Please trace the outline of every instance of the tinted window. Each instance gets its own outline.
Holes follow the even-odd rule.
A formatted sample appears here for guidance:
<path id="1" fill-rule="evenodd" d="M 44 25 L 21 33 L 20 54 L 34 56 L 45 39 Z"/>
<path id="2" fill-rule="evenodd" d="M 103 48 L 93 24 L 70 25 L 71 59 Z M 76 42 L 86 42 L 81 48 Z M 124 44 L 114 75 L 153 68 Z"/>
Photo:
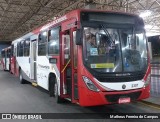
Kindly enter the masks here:
<path id="1" fill-rule="evenodd" d="M 30 39 L 26 39 L 28 40 L 25 40 L 24 45 L 24 56 L 29 56 L 30 48 Z"/>
<path id="2" fill-rule="evenodd" d="M 23 52 L 24 45 L 24 41 L 21 41 L 19 44 L 19 56 L 23 56 L 24 50 Z"/>
<path id="3" fill-rule="evenodd" d="M 2 57 L 5 57 L 5 52 L 4 49 L 1 53 Z"/>
<path id="4" fill-rule="evenodd" d="M 47 36 L 47 32 L 41 32 L 43 33 L 39 34 L 38 47 L 38 54 L 39 56 L 46 55 L 46 50 Z"/>
<path id="5" fill-rule="evenodd" d="M 14 56 L 14 45 L 11 45 L 11 56 Z"/>
<path id="6" fill-rule="evenodd" d="M 17 57 L 19 57 L 19 50 L 20 42 L 18 42 L 17 45 Z"/>
<path id="7" fill-rule="evenodd" d="M 49 32 L 49 37 L 48 48 L 48 52 L 49 56 L 51 54 L 59 54 L 59 28 L 54 28 L 56 29 L 51 29 Z"/>
<path id="8" fill-rule="evenodd" d="M 11 48 L 7 49 L 7 58 L 10 58 L 11 54 L 11 49 L 9 49 Z"/>

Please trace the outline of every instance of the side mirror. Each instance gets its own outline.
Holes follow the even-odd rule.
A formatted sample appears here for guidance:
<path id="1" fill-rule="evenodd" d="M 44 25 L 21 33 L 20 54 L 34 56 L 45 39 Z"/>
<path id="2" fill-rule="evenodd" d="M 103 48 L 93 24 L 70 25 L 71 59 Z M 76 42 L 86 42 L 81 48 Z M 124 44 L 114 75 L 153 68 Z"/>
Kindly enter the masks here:
<path id="1" fill-rule="evenodd" d="M 82 39 L 81 41 L 82 35 L 81 31 L 82 30 L 78 29 L 76 31 L 76 45 L 82 45 Z"/>

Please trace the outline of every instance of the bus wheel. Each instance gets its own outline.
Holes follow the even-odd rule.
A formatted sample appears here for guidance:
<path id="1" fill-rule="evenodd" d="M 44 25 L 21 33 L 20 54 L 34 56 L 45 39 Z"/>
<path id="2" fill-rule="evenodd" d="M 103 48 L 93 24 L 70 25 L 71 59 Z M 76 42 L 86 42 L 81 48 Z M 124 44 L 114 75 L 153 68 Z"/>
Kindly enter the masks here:
<path id="1" fill-rule="evenodd" d="M 23 77 L 21 69 L 19 72 L 19 79 L 21 84 L 24 84 L 25 83 L 25 79 L 24 81 Z"/>
<path id="2" fill-rule="evenodd" d="M 9 64 L 9 71 L 11 74 L 11 69 Z"/>
<path id="3" fill-rule="evenodd" d="M 55 99 L 57 103 L 63 103 L 65 100 L 58 95 L 58 85 L 56 80 L 55 79 L 54 88 L 54 93 Z"/>
<path id="4" fill-rule="evenodd" d="M 49 96 L 52 97 L 54 96 L 54 79 L 56 79 L 52 76 L 50 76 L 49 81 Z"/>

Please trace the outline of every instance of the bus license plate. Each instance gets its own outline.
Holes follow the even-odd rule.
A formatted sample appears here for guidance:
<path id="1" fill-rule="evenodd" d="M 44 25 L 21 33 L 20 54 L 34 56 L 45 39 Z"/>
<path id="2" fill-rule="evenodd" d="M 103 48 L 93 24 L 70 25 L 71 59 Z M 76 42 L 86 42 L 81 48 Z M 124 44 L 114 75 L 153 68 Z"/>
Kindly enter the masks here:
<path id="1" fill-rule="evenodd" d="M 118 102 L 119 104 L 124 103 L 129 103 L 131 101 L 130 98 L 119 98 Z"/>

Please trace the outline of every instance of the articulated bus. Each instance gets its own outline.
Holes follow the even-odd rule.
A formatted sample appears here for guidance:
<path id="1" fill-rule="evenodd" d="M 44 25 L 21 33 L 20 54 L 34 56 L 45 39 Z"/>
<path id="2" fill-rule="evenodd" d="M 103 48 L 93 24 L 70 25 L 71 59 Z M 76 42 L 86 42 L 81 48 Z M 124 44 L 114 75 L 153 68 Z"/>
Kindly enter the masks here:
<path id="1" fill-rule="evenodd" d="M 49 91 L 49 95 L 55 97 L 55 100 L 59 103 L 68 100 L 81 106 L 92 106 L 118 103 L 116 104 L 126 103 L 147 98 L 150 96 L 150 74 L 151 70 L 147 43 L 147 39 L 145 33 L 143 20 L 139 16 L 125 13 L 91 10 L 77 9 L 79 10 L 74 10 L 55 20 L 13 41 L 11 46 L 13 54 L 11 58 L 12 59 L 11 68 L 11 72 L 19 77 L 19 79 L 22 84 L 28 81 Z M 91 34 L 94 38 L 94 43 L 87 40 L 91 38 Z"/>
<path id="2" fill-rule="evenodd" d="M 2 48 L 1 55 L 1 63 L 3 70 L 10 71 L 10 66 L 11 62 L 10 58 L 11 54 L 11 46 L 8 47 L 3 49 Z"/>

